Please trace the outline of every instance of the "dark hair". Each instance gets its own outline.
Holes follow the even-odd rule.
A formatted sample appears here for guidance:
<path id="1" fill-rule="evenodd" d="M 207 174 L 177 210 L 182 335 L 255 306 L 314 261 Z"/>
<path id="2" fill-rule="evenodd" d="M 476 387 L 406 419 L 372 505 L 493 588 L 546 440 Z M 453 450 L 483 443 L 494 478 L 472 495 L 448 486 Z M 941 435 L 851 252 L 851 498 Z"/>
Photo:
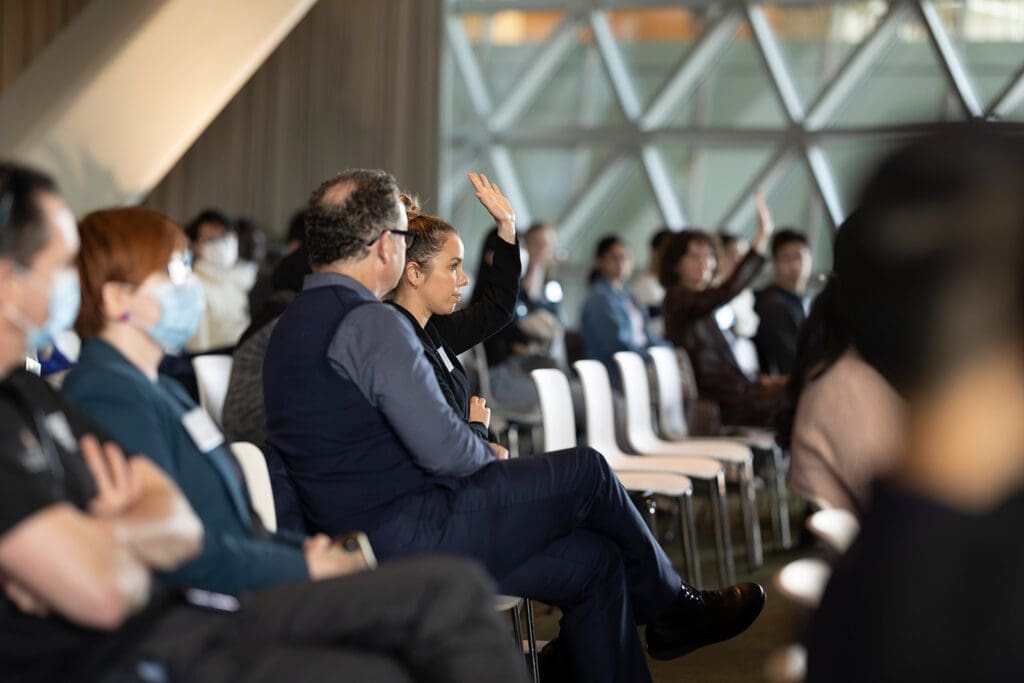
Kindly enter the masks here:
<path id="1" fill-rule="evenodd" d="M 688 251 L 691 243 L 705 244 L 713 246 L 713 241 L 709 234 L 699 229 L 688 229 L 673 234 L 666 243 L 663 252 L 659 269 L 659 280 L 663 287 L 668 288 L 672 287 L 679 283 L 678 264 Z"/>
<path id="2" fill-rule="evenodd" d="M 287 242 L 298 242 L 300 245 L 305 243 L 306 229 L 306 217 L 307 213 L 306 209 L 301 209 L 293 214 L 289 221 L 286 238 Z"/>
<path id="3" fill-rule="evenodd" d="M 351 169 L 340 173 L 322 183 L 311 195 L 306 220 L 306 242 L 310 257 L 310 264 L 314 268 L 338 261 L 364 257 L 368 252 L 368 246 L 386 231 L 396 226 L 400 215 L 398 205 L 399 190 L 396 180 L 389 174 L 381 170 Z"/>
<path id="4" fill-rule="evenodd" d="M 777 258 L 780 251 L 785 247 L 791 244 L 797 243 L 805 246 L 809 245 L 806 235 L 791 228 L 784 228 L 776 231 L 773 236 L 771 242 L 771 253 L 773 259 Z"/>
<path id="5" fill-rule="evenodd" d="M 38 203 L 37 196 L 41 193 L 55 193 L 59 191 L 55 182 L 50 176 L 29 167 L 7 162 L 0 162 L 0 258 L 11 259 L 25 266 L 29 266 L 35 255 L 49 242 L 49 234 L 44 213 Z"/>
<path id="6" fill-rule="evenodd" d="M 194 243 L 198 240 L 200 226 L 205 223 L 215 223 L 223 226 L 226 231 L 235 231 L 236 227 L 235 222 L 225 213 L 215 209 L 209 208 L 202 211 L 185 226 L 185 233 L 190 241 Z"/>
<path id="7" fill-rule="evenodd" d="M 595 263 L 588 276 L 588 283 L 592 284 L 600 278 L 601 274 L 596 264 L 596 262 L 606 255 L 613 248 L 620 245 L 625 245 L 625 243 L 618 235 L 606 235 L 599 240 L 596 246 L 594 259 Z"/>
<path id="8" fill-rule="evenodd" d="M 834 267 L 827 283 L 814 300 L 807 318 L 800 329 L 794 362 L 786 389 L 787 401 L 778 418 L 776 437 L 779 444 L 785 448 L 790 447 L 799 398 L 806 386 L 827 372 L 840 357 L 851 346 L 851 330 L 840 292 L 841 284 L 841 272 L 846 272 L 860 260 L 856 253 L 860 212 L 855 210 L 840 227 L 833 246 Z"/>
<path id="9" fill-rule="evenodd" d="M 1000 342 L 1024 334 L 1024 147 L 1017 127 L 969 124 L 941 127 L 890 155 L 868 180 L 862 194 L 857 261 L 841 272 L 841 302 L 849 316 L 855 347 L 902 396 L 915 393 L 959 368 L 963 361 Z"/>
<path id="10" fill-rule="evenodd" d="M 724 231 L 717 234 L 718 240 L 720 244 L 723 248 L 727 247 L 732 244 L 739 241 L 741 237 L 733 233 L 725 232 Z"/>
<path id="11" fill-rule="evenodd" d="M 654 233 L 649 242 L 649 246 L 651 250 L 657 251 L 662 248 L 669 238 L 676 232 L 671 229 L 666 227 L 663 228 Z"/>

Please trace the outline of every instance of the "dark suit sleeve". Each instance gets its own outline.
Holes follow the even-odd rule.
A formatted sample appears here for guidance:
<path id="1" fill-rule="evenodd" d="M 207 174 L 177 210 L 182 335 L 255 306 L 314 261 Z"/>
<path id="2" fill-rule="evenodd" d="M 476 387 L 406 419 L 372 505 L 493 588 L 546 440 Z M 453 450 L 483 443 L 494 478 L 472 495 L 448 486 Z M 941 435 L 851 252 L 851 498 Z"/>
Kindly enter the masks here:
<path id="1" fill-rule="evenodd" d="M 456 354 L 460 354 L 489 338 L 510 323 L 514 317 L 521 274 L 521 266 L 518 246 L 499 239 L 494 253 L 493 266 L 484 268 L 481 281 L 475 284 L 477 291 L 470 305 L 449 315 L 432 317 L 431 321 L 445 342 Z"/>
<path id="2" fill-rule="evenodd" d="M 669 326 L 669 319 L 678 318 L 697 319 L 713 312 L 739 295 L 756 277 L 765 263 L 765 258 L 751 249 L 740 262 L 730 277 L 718 286 L 701 291 L 690 290 L 680 283 L 669 290 L 663 303 L 662 312 Z"/>

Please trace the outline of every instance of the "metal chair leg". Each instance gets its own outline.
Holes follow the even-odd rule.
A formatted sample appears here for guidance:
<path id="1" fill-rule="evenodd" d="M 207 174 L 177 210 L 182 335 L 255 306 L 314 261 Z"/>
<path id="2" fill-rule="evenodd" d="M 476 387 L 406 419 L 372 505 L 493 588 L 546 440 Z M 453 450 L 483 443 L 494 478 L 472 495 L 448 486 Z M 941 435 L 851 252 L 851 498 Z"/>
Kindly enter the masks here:
<path id="1" fill-rule="evenodd" d="M 716 551 L 719 573 L 719 578 L 723 586 L 735 583 L 735 567 L 731 539 L 731 534 L 726 503 L 726 491 L 724 473 L 720 473 L 714 482 L 710 482 L 711 506 L 713 521 L 715 529 Z"/>
<path id="2" fill-rule="evenodd" d="M 766 463 L 767 477 L 766 488 L 769 493 L 771 519 L 776 543 L 783 549 L 788 549 L 792 547 L 792 539 L 789 520 L 789 513 L 787 492 L 785 478 L 785 465 L 782 450 L 776 445 L 767 454 Z"/>
<path id="3" fill-rule="evenodd" d="M 702 587 L 702 576 L 699 552 L 696 540 L 696 532 L 695 517 L 693 507 L 692 493 L 679 497 L 680 515 L 679 514 L 680 537 L 683 548 L 683 553 L 686 565 L 688 583 L 699 591 Z"/>
<path id="4" fill-rule="evenodd" d="M 520 607 L 518 606 L 513 607 L 511 611 L 513 626 L 513 637 L 514 635 L 517 650 L 521 651 L 522 645 L 522 634 L 520 616 Z"/>
<path id="5" fill-rule="evenodd" d="M 539 667 L 536 636 L 535 632 L 534 613 L 532 603 L 529 599 L 525 599 L 525 608 L 527 624 L 527 636 L 528 652 L 530 659 L 532 677 L 531 679 L 533 683 L 539 683 Z"/>
<path id="6" fill-rule="evenodd" d="M 739 480 L 740 484 L 741 506 L 746 536 L 746 542 L 748 569 L 752 571 L 763 565 L 763 548 L 756 496 L 756 489 L 752 464 L 746 462 L 741 468 Z"/>

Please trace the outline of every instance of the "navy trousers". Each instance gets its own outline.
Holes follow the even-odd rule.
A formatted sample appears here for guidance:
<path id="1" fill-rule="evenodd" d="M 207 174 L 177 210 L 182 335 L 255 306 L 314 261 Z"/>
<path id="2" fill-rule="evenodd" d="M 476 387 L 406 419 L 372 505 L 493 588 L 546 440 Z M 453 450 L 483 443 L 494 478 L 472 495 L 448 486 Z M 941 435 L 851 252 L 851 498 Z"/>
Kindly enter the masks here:
<path id="1" fill-rule="evenodd" d="M 590 683 L 651 680 L 636 627 L 662 614 L 679 591 L 682 581 L 602 456 L 588 447 L 494 463 L 467 477 L 456 479 L 427 493 L 403 500 L 400 510 L 393 506 L 382 516 L 382 524 L 368 533 L 375 549 L 382 558 L 437 552 L 473 557 L 483 563 L 499 583 L 500 591 L 557 605 L 563 612 L 559 638 L 576 679 Z"/>

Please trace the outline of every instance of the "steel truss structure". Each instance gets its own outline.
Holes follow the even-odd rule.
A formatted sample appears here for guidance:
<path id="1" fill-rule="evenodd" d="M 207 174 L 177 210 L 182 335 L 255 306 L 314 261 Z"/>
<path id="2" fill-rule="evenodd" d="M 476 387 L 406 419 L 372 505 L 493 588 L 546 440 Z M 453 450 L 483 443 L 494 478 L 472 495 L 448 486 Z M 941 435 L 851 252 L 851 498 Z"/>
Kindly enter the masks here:
<path id="1" fill-rule="evenodd" d="M 452 81 L 459 79 L 473 115 L 468 123 L 455 124 L 449 105 L 442 114 L 442 163 L 438 210 L 449 217 L 465 187 L 462 179 L 470 164 L 485 164 L 516 206 L 523 226 L 535 217 L 556 220 L 561 244 L 568 247 L 584 234 L 610 192 L 624 182 L 625 173 L 639 163 L 662 223 L 678 230 L 688 224 L 687 204 L 666 163 L 665 144 L 697 144 L 756 145 L 773 150 L 750 180 L 735 188 L 735 196 L 712 229 L 729 230 L 753 223 L 753 190 L 763 187 L 769 194 L 795 169 L 804 168 L 813 188 L 813 199 L 831 227 L 839 226 L 847 212 L 833 169 L 822 147 L 825 140 L 874 141 L 909 134 L 906 126 L 837 127 L 831 124 L 839 111 L 858 95 L 862 85 L 908 24 L 924 31 L 945 81 L 954 118 L 999 119 L 1024 106 L 1024 45 L 1020 52 L 1021 66 L 998 94 L 985 103 L 976 88 L 961 50 L 946 28 L 935 3 L 924 0 L 895 0 L 878 4 L 885 12 L 862 41 L 846 55 L 814 98 L 801 95 L 765 3 L 749 1 L 686 2 L 631 0 L 447 0 L 445 26 L 445 82 L 441 101 L 453 98 Z M 752 42 L 785 121 L 778 128 L 673 124 L 673 114 L 698 94 L 700 84 L 740 33 Z M 646 104 L 609 22 L 613 10 L 663 7 L 697 8 L 711 18 Z M 580 42 L 582 31 L 600 56 L 600 76 L 606 79 L 621 115 L 621 124 L 532 127 L 519 121 L 522 115 L 546 91 L 560 65 Z M 515 87 L 499 101 L 480 61 L 463 19 L 468 15 L 486 15 L 508 10 L 560 12 L 561 19 L 514 79 Z M 535 216 L 510 147 L 581 149 L 600 144 L 614 150 L 576 192 L 561 216 Z M 474 152 L 460 163 L 452 152 L 455 148 Z M 774 2 L 771 7 L 805 4 Z"/>

